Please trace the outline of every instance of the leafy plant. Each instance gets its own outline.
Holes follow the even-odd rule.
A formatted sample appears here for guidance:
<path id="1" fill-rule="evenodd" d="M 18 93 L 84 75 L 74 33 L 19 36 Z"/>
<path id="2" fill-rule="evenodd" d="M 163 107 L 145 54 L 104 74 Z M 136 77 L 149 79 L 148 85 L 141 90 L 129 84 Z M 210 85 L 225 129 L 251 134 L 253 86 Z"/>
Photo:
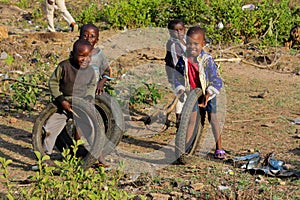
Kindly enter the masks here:
<path id="1" fill-rule="evenodd" d="M 77 17 L 76 16 L 76 21 L 82 24 L 94 23 L 100 20 L 98 19 L 100 18 L 98 12 L 99 12 L 96 4 L 95 3 L 91 3 L 85 10 L 81 11 Z"/>
<path id="2" fill-rule="evenodd" d="M 0 0 L 0 3 L 7 4 L 11 1 L 8 0 Z"/>
<path id="3" fill-rule="evenodd" d="M 109 83 L 111 82 L 106 82 L 105 85 L 104 90 L 105 88 L 105 93 L 106 91 L 109 95 L 113 96 L 116 96 L 116 93 L 113 86 L 111 86 L 113 85 Z"/>
<path id="4" fill-rule="evenodd" d="M 145 0 L 130 0 L 128 1 L 120 1 L 117 3 L 113 2 L 108 4 L 105 4 L 102 11 L 102 18 L 109 24 L 114 28 L 124 28 L 125 26 L 128 28 L 145 27 L 149 26 L 154 25 L 153 19 L 155 18 L 156 8 L 163 2 L 160 0 L 149 1 Z"/>
<path id="5" fill-rule="evenodd" d="M 130 97 L 130 102 L 133 104 L 138 103 L 136 104 L 140 104 L 144 103 L 149 104 L 154 103 L 152 104 L 157 104 L 157 100 L 160 99 L 161 99 L 161 95 L 158 90 L 156 84 L 151 84 L 145 83 L 143 84 L 147 87 L 140 87 L 135 91 L 134 95 Z"/>
<path id="6" fill-rule="evenodd" d="M 152 1 L 140 0 L 142 1 L 132 0 L 127 1 L 121 0 L 105 4 L 102 8 L 102 18 L 113 28 L 122 28 L 126 26 L 129 28 L 137 28 L 151 26 L 166 27 L 170 19 L 178 18 L 183 19 L 188 26 L 199 25 L 207 30 L 207 34 L 213 41 L 216 44 L 220 42 L 224 43 L 228 43 L 232 42 L 237 43 L 247 43 L 253 40 L 258 40 L 264 45 L 280 45 L 289 34 L 290 29 L 296 24 L 300 24 L 300 16 L 297 12 L 296 7 L 290 7 L 291 0 L 276 1 L 270 0 L 263 0 L 255 3 L 256 8 L 253 10 L 243 10 L 242 6 L 250 2 L 243 0 L 212 0 L 208 5 L 205 1 L 191 0 L 182 1 L 178 0 L 168 0 L 164 1 L 158 0 Z M 216 25 L 221 22 L 225 26 L 221 29 L 217 29 Z"/>
<path id="7" fill-rule="evenodd" d="M 12 163 L 12 160 L 6 160 L 5 158 L 1 157 L 0 158 L 1 168 L 2 176 L 1 174 L 0 178 L 4 180 L 3 183 L 7 188 L 8 190 L 8 194 L 6 195 L 8 199 L 13 199 L 13 198 L 12 194 L 13 195 L 12 191 L 13 185 L 9 180 L 9 176 L 8 165 Z"/>
<path id="8" fill-rule="evenodd" d="M 130 98 L 130 102 L 133 104 L 135 103 L 140 104 L 146 102 L 146 90 L 143 88 L 141 87 L 137 89 L 133 97 L 132 95 Z"/>
<path id="9" fill-rule="evenodd" d="M 92 169 L 84 170 L 80 167 L 81 159 L 78 158 L 71 155 L 69 149 L 63 151 L 63 162 L 55 161 L 55 167 L 44 164 L 50 157 L 48 156 L 41 157 L 40 152 L 35 152 L 38 159 L 38 166 L 39 170 L 29 180 L 33 183 L 27 188 L 20 188 L 13 185 L 8 176 L 8 166 L 12 161 L 0 157 L 2 176 L 5 182 L 4 183 L 8 190 L 7 198 L 10 199 L 74 199 L 103 199 L 107 200 L 114 199 L 132 199 L 134 195 L 131 195 L 117 188 L 118 182 L 121 176 L 120 169 L 121 167 L 108 175 L 103 167 L 100 167 L 96 169 Z M 82 141 L 78 141 L 74 143 L 73 150 L 75 155 L 78 149 L 78 145 L 82 144 Z"/>
<path id="10" fill-rule="evenodd" d="M 11 65 L 14 61 L 14 60 L 13 56 L 9 55 L 7 55 L 7 56 L 4 60 L 6 64 Z"/>
<path id="11" fill-rule="evenodd" d="M 10 85 L 10 88 L 13 93 L 11 97 L 12 100 L 14 105 L 19 108 L 27 110 L 32 110 L 32 109 L 36 103 L 37 99 L 37 98 L 42 90 L 40 88 L 36 87 L 38 80 L 37 74 L 32 74 L 34 75 L 25 75 L 18 78 L 18 82 L 16 82 Z"/>
<path id="12" fill-rule="evenodd" d="M 15 4 L 17 5 L 17 6 L 21 8 L 28 8 L 30 4 L 29 3 L 27 0 L 21 0 Z"/>
<path id="13" fill-rule="evenodd" d="M 160 99 L 161 99 L 161 95 L 158 90 L 157 87 L 157 85 L 155 84 L 149 84 L 145 83 L 146 86 L 149 92 L 149 96 L 151 100 L 154 104 L 157 104 L 157 100 Z"/>

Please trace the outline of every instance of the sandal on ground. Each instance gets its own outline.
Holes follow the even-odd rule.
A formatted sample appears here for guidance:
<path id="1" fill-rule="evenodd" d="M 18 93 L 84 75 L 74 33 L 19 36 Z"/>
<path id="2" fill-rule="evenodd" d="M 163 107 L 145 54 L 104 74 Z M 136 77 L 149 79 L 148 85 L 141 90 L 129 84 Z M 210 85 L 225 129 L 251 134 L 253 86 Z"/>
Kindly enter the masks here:
<path id="1" fill-rule="evenodd" d="M 219 149 L 215 151 L 214 156 L 215 159 L 225 159 L 226 152 L 223 150 L 219 150 Z"/>

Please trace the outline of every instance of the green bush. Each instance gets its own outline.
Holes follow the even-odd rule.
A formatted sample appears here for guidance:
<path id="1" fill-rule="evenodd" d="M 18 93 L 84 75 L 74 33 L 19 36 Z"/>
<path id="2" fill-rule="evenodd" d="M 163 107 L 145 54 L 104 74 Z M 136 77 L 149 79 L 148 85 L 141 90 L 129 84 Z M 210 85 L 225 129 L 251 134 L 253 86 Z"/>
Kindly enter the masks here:
<path id="1" fill-rule="evenodd" d="M 178 0 L 168 0 L 164 1 L 158 0 L 151 1 L 143 0 L 128 0 L 130 1 L 120 0 L 103 6 L 101 13 L 103 19 L 113 28 L 122 28 L 125 26 L 128 28 L 136 28 L 152 26 L 165 27 L 170 19 L 178 18 L 183 19 L 188 26 L 199 25 L 207 29 L 208 36 L 213 39 L 214 43 L 232 43 L 230 42 L 239 43 L 243 42 L 246 43 L 253 40 L 257 40 L 265 45 L 282 45 L 283 41 L 289 36 L 290 29 L 296 24 L 300 24 L 300 14 L 296 12 L 296 7 L 288 7 L 292 0 L 284 0 L 276 2 L 272 0 L 263 0 L 255 2 L 256 10 L 242 10 L 242 6 L 250 2 L 245 0 L 211 0 L 209 5 L 205 1 L 191 0 L 182 1 Z M 224 25 L 224 29 L 217 29 L 216 26 L 221 21 Z"/>
<path id="2" fill-rule="evenodd" d="M 98 13 L 99 12 L 97 7 L 95 3 L 91 3 L 85 10 L 81 11 L 79 15 L 76 18 L 76 22 L 77 22 L 81 24 L 85 24 L 94 23 L 100 20 L 100 17 Z"/>
<path id="3" fill-rule="evenodd" d="M 111 27 L 116 28 L 123 28 L 125 27 L 130 28 L 145 27 L 154 25 L 154 20 L 155 22 L 157 12 L 157 8 L 164 2 L 160 0 L 147 1 L 149 0 L 131 0 L 127 1 L 121 0 L 122 1 L 112 2 L 104 5 L 102 12 L 102 17 Z"/>
<path id="4" fill-rule="evenodd" d="M 64 150 L 63 155 L 64 158 L 62 162 L 55 161 L 56 166 L 53 167 L 43 164 L 45 160 L 49 160 L 49 156 L 40 157 L 42 156 L 39 152 L 34 152 L 38 158 L 38 170 L 35 175 L 30 178 L 32 184 L 25 188 L 17 187 L 14 182 L 9 181 L 8 165 L 13 161 L 0 157 L 2 176 L 3 183 L 8 189 L 7 199 L 29 199 L 33 200 L 38 199 L 68 199 L 72 200 L 81 199 L 109 200 L 114 199 L 132 199 L 134 195 L 130 195 L 126 192 L 122 191 L 117 187 L 119 180 L 121 177 L 120 169 L 113 171 L 105 172 L 105 168 L 101 167 L 94 169 L 83 170 L 80 166 L 81 160 L 71 155 L 69 150 Z M 76 151 L 81 143 L 79 140 L 74 146 L 74 152 L 76 155 Z M 140 198 L 144 199 L 146 198 L 142 197 Z"/>
<path id="5" fill-rule="evenodd" d="M 39 96 L 42 91 L 43 90 L 37 87 L 36 86 L 40 80 L 39 78 L 39 74 L 29 74 L 27 75 L 21 76 L 18 78 L 18 82 L 16 82 L 10 85 L 11 93 L 12 91 L 11 99 L 14 105 L 18 108 L 31 111 L 34 106 L 35 106 L 37 101 L 37 97 Z"/>
<path id="6" fill-rule="evenodd" d="M 130 97 L 130 103 L 133 104 L 148 104 L 152 105 L 153 104 L 157 104 L 157 100 L 160 99 L 161 99 L 161 94 L 158 89 L 156 84 L 152 84 L 144 83 L 145 84 L 143 85 L 147 87 L 142 87 L 137 88 L 133 95 L 133 96 Z"/>

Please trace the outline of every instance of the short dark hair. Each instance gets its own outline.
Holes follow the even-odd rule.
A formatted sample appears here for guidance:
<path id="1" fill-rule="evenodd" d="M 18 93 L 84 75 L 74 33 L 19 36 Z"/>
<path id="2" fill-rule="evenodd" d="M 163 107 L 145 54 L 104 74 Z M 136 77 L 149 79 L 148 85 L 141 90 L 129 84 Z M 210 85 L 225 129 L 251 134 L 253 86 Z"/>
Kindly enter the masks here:
<path id="1" fill-rule="evenodd" d="M 78 51 L 79 49 L 82 45 L 87 46 L 89 46 L 92 50 L 93 48 L 93 46 L 86 40 L 82 39 L 78 39 L 78 41 L 77 39 L 73 45 L 73 49 L 72 51 L 73 53 Z"/>
<path id="2" fill-rule="evenodd" d="M 175 25 L 180 24 L 182 24 L 184 27 L 184 23 L 183 20 L 179 19 L 174 19 L 172 20 L 168 23 L 168 24 L 167 28 L 173 30 L 175 26 Z"/>
<path id="3" fill-rule="evenodd" d="M 187 32 L 187 36 L 189 36 L 196 33 L 198 34 L 202 34 L 204 39 L 205 37 L 205 29 L 200 27 L 201 26 L 192 26 L 194 27 L 190 27 Z"/>
<path id="4" fill-rule="evenodd" d="M 81 27 L 80 32 L 80 37 L 79 35 L 80 39 L 83 35 L 84 31 L 85 31 L 90 28 L 94 29 L 95 30 L 99 33 L 99 29 L 96 25 L 92 24 L 85 24 Z"/>

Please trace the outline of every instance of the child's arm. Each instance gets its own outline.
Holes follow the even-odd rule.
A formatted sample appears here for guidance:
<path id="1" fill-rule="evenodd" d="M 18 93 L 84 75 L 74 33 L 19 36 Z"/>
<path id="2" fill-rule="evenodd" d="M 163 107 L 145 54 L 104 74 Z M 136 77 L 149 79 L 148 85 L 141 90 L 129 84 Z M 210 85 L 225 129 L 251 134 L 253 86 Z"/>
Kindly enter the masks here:
<path id="1" fill-rule="evenodd" d="M 102 75 L 102 76 L 97 85 L 96 94 L 97 95 L 98 95 L 104 92 L 104 86 L 106 81 L 113 80 L 113 78 L 111 78 L 111 70 L 110 66 L 107 66 L 107 67 Z"/>
<path id="2" fill-rule="evenodd" d="M 178 95 L 182 95 L 185 90 L 185 84 L 184 75 L 185 63 L 182 57 L 180 57 L 175 67 L 176 71 L 174 74 L 174 79 L 175 93 Z"/>
<path id="3" fill-rule="evenodd" d="M 209 100 L 213 98 L 218 94 L 220 93 L 220 90 L 222 86 L 222 79 L 220 78 L 218 70 L 216 65 L 212 58 L 210 57 L 207 61 L 207 65 L 205 69 L 205 73 L 207 82 L 208 82 L 206 90 L 206 94 L 207 92 L 209 95 Z"/>
<path id="4" fill-rule="evenodd" d="M 71 106 L 70 104 L 65 98 L 63 94 L 60 90 L 59 87 L 59 83 L 62 76 L 62 68 L 59 64 L 52 74 L 49 81 L 49 89 L 54 99 L 54 101 L 58 102 L 62 107 L 64 110 L 69 111 L 71 110 Z"/>

